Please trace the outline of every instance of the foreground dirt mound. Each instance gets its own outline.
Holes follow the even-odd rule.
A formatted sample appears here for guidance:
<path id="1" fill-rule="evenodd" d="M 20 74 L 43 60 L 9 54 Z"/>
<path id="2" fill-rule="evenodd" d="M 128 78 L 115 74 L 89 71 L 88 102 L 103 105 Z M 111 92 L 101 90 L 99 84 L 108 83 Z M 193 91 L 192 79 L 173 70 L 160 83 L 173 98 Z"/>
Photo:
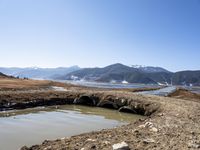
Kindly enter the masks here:
<path id="1" fill-rule="evenodd" d="M 179 88 L 181 89 L 178 89 L 174 92 L 169 95 L 169 97 L 177 98 L 182 99 L 194 101 L 200 102 L 200 94 L 195 93 L 188 91 L 190 90 L 183 89 Z"/>

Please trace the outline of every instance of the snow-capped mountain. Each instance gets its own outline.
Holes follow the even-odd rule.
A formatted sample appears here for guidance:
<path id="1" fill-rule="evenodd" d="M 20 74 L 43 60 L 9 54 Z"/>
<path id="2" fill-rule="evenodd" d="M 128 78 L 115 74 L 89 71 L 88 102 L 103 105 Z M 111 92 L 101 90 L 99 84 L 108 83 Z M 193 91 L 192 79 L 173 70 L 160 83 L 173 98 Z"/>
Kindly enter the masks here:
<path id="1" fill-rule="evenodd" d="M 144 72 L 150 73 L 159 72 L 171 72 L 163 68 L 159 67 L 148 66 L 138 65 L 132 65 L 131 67 L 138 69 Z"/>
<path id="2" fill-rule="evenodd" d="M 124 83 L 122 84 L 133 83 L 153 84 L 166 85 L 195 85 L 200 86 L 200 71 L 188 71 L 176 72 L 174 73 L 160 67 L 156 67 L 142 66 L 131 67 L 121 64 L 117 63 L 103 68 L 87 68 L 78 70 L 65 75 L 66 76 L 59 77 L 59 79 L 64 80 L 76 80 L 83 81 L 81 80 L 88 81 L 106 82 L 115 83 Z"/>

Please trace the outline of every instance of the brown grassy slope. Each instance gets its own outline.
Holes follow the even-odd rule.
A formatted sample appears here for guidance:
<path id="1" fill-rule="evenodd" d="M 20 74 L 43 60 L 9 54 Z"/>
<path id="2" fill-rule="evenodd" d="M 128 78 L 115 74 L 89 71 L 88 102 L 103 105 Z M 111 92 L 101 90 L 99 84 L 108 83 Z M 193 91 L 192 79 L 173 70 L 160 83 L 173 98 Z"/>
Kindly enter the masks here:
<path id="1" fill-rule="evenodd" d="M 1 78 L 0 79 L 0 89 L 1 91 L 6 90 L 35 90 L 43 88 L 47 88 L 51 86 L 55 86 L 66 87 L 70 85 L 68 84 L 61 83 L 45 80 L 30 80 L 20 79 L 3 77 Z M 70 86 L 72 86 L 71 84 Z"/>
<path id="2" fill-rule="evenodd" d="M 144 91 L 155 90 L 162 88 L 160 87 L 155 87 L 149 88 L 151 87 L 137 88 L 133 88 L 117 89 L 107 88 L 109 89 L 101 88 L 97 88 L 87 87 L 79 85 L 74 85 L 67 83 L 54 82 L 49 80 L 42 80 L 22 79 L 18 79 L 13 77 L 7 76 L 3 74 L 1 75 L 0 73 L 0 91 L 15 90 L 13 91 L 20 90 L 38 90 L 42 88 L 48 88 L 52 86 L 56 86 L 68 88 L 73 87 L 80 87 L 84 89 L 101 90 L 113 91 L 136 92 Z"/>
<path id="3" fill-rule="evenodd" d="M 187 100 L 196 101 L 200 102 L 200 94 L 195 93 L 191 92 L 190 91 L 185 89 L 180 88 L 178 89 L 174 92 L 169 95 L 169 97 L 178 98 L 179 99 L 183 99 Z"/>

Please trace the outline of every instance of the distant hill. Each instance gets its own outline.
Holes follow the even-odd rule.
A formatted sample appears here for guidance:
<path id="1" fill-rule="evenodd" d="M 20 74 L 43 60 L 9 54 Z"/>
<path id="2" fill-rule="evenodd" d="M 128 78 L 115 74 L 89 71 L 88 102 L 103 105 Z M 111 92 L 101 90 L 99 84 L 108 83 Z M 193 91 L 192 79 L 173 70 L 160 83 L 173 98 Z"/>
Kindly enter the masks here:
<path id="1" fill-rule="evenodd" d="M 23 77 L 32 78 L 49 79 L 54 79 L 61 76 L 69 73 L 81 69 L 77 66 L 71 66 L 73 67 L 64 68 L 66 67 L 52 68 L 40 68 L 36 67 L 24 68 L 0 68 L 0 72 L 1 72 L 7 75 L 11 75 L 16 77 L 25 78 Z"/>
<path id="2" fill-rule="evenodd" d="M 173 76 L 172 80 L 173 84 L 184 85 L 193 85 L 200 86 L 200 71 L 181 71 L 179 72 L 175 72 L 177 73 L 173 74 Z"/>
<path id="3" fill-rule="evenodd" d="M 59 79 L 74 80 L 83 80 L 90 81 L 107 82 L 121 82 L 125 81 L 129 82 L 140 83 L 144 82 L 147 83 L 155 83 L 154 81 L 146 77 L 137 69 L 120 64 L 116 64 L 101 68 L 87 68 L 83 69 L 70 73 L 65 76 L 64 76 Z"/>
<path id="4" fill-rule="evenodd" d="M 2 78 L 6 77 L 6 75 L 0 72 L 0 78 Z"/>
<path id="5" fill-rule="evenodd" d="M 136 83 L 151 84 L 170 85 L 168 84 L 179 85 L 196 85 L 200 86 L 200 71 L 188 71 L 176 72 L 174 73 L 160 67 L 150 67 L 152 66 L 144 67 L 127 66 L 117 63 L 119 64 L 115 64 L 102 68 L 87 68 L 78 70 L 59 77 L 56 79 L 67 80 L 74 80 L 93 81 L 102 82 L 123 83 Z"/>
<path id="6" fill-rule="evenodd" d="M 39 68 L 35 67 L 29 68 L 0 68 L 0 72 L 2 72 L 0 75 L 2 77 L 6 77 L 6 75 L 11 76 L 23 78 L 25 77 L 27 78 L 48 79 L 53 80 L 51 79 L 62 80 L 73 80 L 94 81 L 99 82 L 122 83 L 135 83 L 150 84 L 171 85 L 169 84 L 178 85 L 191 85 L 200 86 L 200 71 L 189 71 L 171 72 L 165 69 L 160 67 L 144 66 L 137 66 L 139 65 L 132 66 L 128 66 L 118 63 L 116 64 L 110 65 L 106 67 L 100 68 L 84 68 L 82 69 L 77 66 L 68 67 L 68 68 L 63 67 L 57 68 Z"/>
<path id="7" fill-rule="evenodd" d="M 170 76 L 171 74 L 170 72 L 164 69 L 159 68 L 161 72 L 160 73 L 157 69 L 153 69 L 153 67 L 151 67 L 151 71 L 147 70 L 145 70 L 143 66 L 142 70 L 141 68 L 138 68 L 126 66 L 122 64 L 117 63 L 103 68 L 87 68 L 76 71 L 70 73 L 65 76 L 60 77 L 59 79 L 70 80 L 84 80 L 89 81 L 108 82 L 114 82 L 118 83 L 122 82 L 127 83 L 125 82 L 132 83 L 137 83 L 154 84 L 161 83 L 165 84 L 167 82 L 166 81 L 162 79 L 166 76 Z"/>
<path id="8" fill-rule="evenodd" d="M 163 68 L 159 67 L 146 66 L 136 65 L 132 65 L 133 68 L 136 68 L 140 70 L 141 71 L 148 73 L 162 72 L 170 73 L 168 72 L 171 72 Z"/>
<path id="9" fill-rule="evenodd" d="M 0 72 L 0 79 L 5 78 L 14 78 L 12 76 L 8 76 Z"/>

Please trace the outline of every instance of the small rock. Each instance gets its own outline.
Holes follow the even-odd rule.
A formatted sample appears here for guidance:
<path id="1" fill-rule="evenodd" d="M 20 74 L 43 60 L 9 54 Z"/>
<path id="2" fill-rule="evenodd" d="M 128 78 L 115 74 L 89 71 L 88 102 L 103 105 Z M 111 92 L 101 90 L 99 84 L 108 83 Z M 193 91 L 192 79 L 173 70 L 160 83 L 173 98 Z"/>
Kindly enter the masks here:
<path id="1" fill-rule="evenodd" d="M 64 140 L 68 138 L 64 137 L 62 138 L 60 139 L 63 140 Z"/>
<path id="2" fill-rule="evenodd" d="M 95 150 L 96 149 L 96 145 L 93 143 L 87 143 L 88 144 L 85 144 L 83 148 L 80 149 L 82 150 Z"/>
<path id="3" fill-rule="evenodd" d="M 126 100 L 124 98 L 123 100 L 122 98 L 121 103 L 124 104 Z"/>
<path id="4" fill-rule="evenodd" d="M 200 144 L 192 142 L 193 143 L 188 143 L 188 148 L 200 149 L 198 148 L 200 148 Z"/>
<path id="5" fill-rule="evenodd" d="M 130 150 L 130 149 L 127 143 L 126 142 L 123 142 L 115 144 L 112 146 L 113 150 Z"/>
<path id="6" fill-rule="evenodd" d="M 102 142 L 107 145 L 110 144 L 110 143 L 111 142 L 107 141 Z"/>
<path id="7" fill-rule="evenodd" d="M 145 125 L 145 127 L 153 127 L 153 123 L 150 122 L 146 122 Z"/>
<path id="8" fill-rule="evenodd" d="M 85 141 L 90 142 L 95 142 L 97 140 L 93 139 L 88 139 Z"/>
<path id="9" fill-rule="evenodd" d="M 137 127 L 141 128 L 145 128 L 145 125 L 140 125 Z"/>
<path id="10" fill-rule="evenodd" d="M 92 145 L 91 148 L 92 149 L 96 149 L 96 145 Z"/>
<path id="11" fill-rule="evenodd" d="M 51 146 L 47 146 L 49 147 L 44 148 L 44 150 L 51 150 L 53 148 Z"/>
<path id="12" fill-rule="evenodd" d="M 46 144 L 50 141 L 46 139 L 42 144 Z"/>
<path id="13" fill-rule="evenodd" d="M 139 133 L 139 130 L 135 129 L 131 131 L 133 132 L 131 133 Z"/>
<path id="14" fill-rule="evenodd" d="M 151 130 L 150 131 L 154 132 L 158 132 L 158 129 L 154 127 L 153 127 L 149 129 Z"/>
<path id="15" fill-rule="evenodd" d="M 143 142 L 144 144 L 155 143 L 155 140 L 151 139 L 144 139 Z"/>

